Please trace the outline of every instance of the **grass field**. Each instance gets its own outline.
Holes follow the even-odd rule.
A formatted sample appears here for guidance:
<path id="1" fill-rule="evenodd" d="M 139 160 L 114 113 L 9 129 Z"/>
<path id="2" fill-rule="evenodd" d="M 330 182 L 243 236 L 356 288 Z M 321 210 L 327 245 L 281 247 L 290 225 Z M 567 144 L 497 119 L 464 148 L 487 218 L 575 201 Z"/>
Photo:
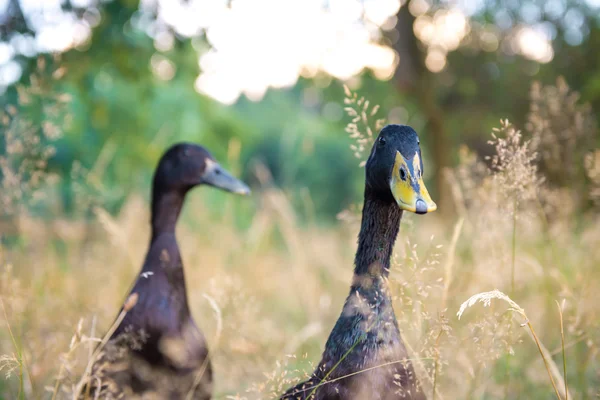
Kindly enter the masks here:
<path id="1" fill-rule="evenodd" d="M 486 165 L 466 149 L 461 149 L 459 166 L 445 175 L 453 191 L 453 199 L 435 199 L 440 209 L 452 203 L 457 215 L 443 219 L 438 213 L 422 216 L 405 214 L 395 249 L 391 283 L 399 325 L 429 399 L 600 399 L 600 221 L 593 209 L 583 212 L 579 204 L 588 193 L 555 187 L 544 181 L 542 171 L 533 166 L 534 151 L 508 122 L 503 122 L 491 144 L 495 156 Z M 217 399 L 272 399 L 297 380 L 312 372 L 346 297 L 351 280 L 361 206 L 342 212 L 335 226 L 326 227 L 313 220 L 301 220 L 285 193 L 267 185 L 248 199 L 198 188 L 190 197 L 177 233 L 184 261 L 191 311 L 208 338 L 213 357 Z M 58 217 L 43 220 L 20 212 L 11 221 L 10 241 L 0 249 L 0 369 L 6 379 L 0 382 L 0 392 L 6 399 L 70 398 L 100 337 L 108 330 L 142 263 L 149 241 L 149 206 L 144 194 L 131 194 L 116 217 L 96 206 L 89 220 Z M 590 180 L 600 176 L 600 152 L 585 159 Z M 222 203 L 217 217 L 204 205 Z M 462 303 L 474 296 L 459 318 Z M 363 174 L 358 166 L 351 174 Z"/>

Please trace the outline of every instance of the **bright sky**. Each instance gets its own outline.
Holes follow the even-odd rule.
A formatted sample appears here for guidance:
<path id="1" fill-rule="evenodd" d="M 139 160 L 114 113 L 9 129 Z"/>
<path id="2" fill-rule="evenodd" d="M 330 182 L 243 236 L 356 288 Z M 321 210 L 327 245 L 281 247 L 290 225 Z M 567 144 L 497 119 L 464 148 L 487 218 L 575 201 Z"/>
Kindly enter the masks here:
<path id="1" fill-rule="evenodd" d="M 173 27 L 181 36 L 192 37 L 205 34 L 212 49 L 202 52 L 198 60 L 201 71 L 195 85 L 198 91 L 227 104 L 234 103 L 242 93 L 254 100 L 260 100 L 268 88 L 291 87 L 300 76 L 311 77 L 321 71 L 343 80 L 353 77 L 367 67 L 380 79 L 390 79 L 399 60 L 393 49 L 380 45 L 381 28 L 392 28 L 401 0 L 232 0 L 228 8 L 226 0 L 141 0 L 140 11 L 131 23 L 138 28 L 144 30 L 154 39 L 157 50 L 169 50 L 175 40 L 165 27 Z M 14 82 L 21 74 L 20 65 L 13 60 L 15 53 L 30 55 L 40 52 L 62 51 L 84 45 L 90 38 L 92 27 L 99 22 L 99 14 L 93 7 L 99 0 L 71 0 L 75 6 L 93 6 L 82 20 L 60 9 L 63 0 L 19 0 L 30 25 L 37 33 L 35 39 L 16 36 L 8 43 L 0 40 L 0 88 Z M 479 11 L 484 0 L 455 0 L 449 9 L 430 13 L 428 0 L 412 0 L 410 10 L 417 18 L 414 27 L 417 37 L 429 48 L 425 64 L 433 73 L 445 69 L 447 53 L 456 49 L 471 29 L 468 16 Z M 521 10 L 522 19 L 530 23 L 514 29 L 505 50 L 543 63 L 551 61 L 554 55 L 551 42 L 556 33 L 547 25 L 537 23 L 540 8 L 524 6 Z M 582 39 L 576 28 L 582 24 L 582 16 L 564 9 L 564 0 L 548 0 L 543 6 L 546 13 L 560 15 L 566 12 L 567 33 L 575 44 Z M 150 64 L 159 78 L 170 79 L 177 67 L 158 52 Z M 496 51 L 500 42 L 499 29 L 477 30 L 483 50 Z M 5 11 L 9 0 L 0 0 L 0 15 Z M 587 0 L 591 6 L 600 7 L 600 0 Z M 157 10 L 158 22 L 147 16 Z M 507 18 L 499 12 L 495 19 L 501 22 Z"/>
<path id="2" fill-rule="evenodd" d="M 211 49 L 199 57 L 199 64 L 202 71 L 196 82 L 196 89 L 224 103 L 234 103 L 242 93 L 251 99 L 260 100 L 269 87 L 279 88 L 293 86 L 300 76 L 311 77 L 321 70 L 339 79 L 347 79 L 359 73 L 365 68 L 370 68 L 380 79 L 390 79 L 395 69 L 397 61 L 394 50 L 376 43 L 380 37 L 379 27 L 398 11 L 400 0 L 367 0 L 363 7 L 358 0 L 331 0 L 327 9 L 322 0 L 271 0 L 231 1 L 231 7 L 227 7 L 224 1 L 210 1 L 192 0 L 187 3 L 169 0 L 143 0 L 142 10 L 158 7 L 160 20 L 176 29 L 179 34 L 191 37 L 204 30 Z"/>

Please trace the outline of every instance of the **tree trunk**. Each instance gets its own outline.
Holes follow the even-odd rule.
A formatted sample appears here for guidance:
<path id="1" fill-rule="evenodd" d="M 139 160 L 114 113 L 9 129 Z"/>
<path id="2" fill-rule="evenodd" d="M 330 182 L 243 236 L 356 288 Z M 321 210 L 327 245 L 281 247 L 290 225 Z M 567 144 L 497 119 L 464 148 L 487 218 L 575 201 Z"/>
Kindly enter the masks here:
<path id="1" fill-rule="evenodd" d="M 414 96 L 420 109 L 426 120 L 426 129 L 427 135 L 425 139 L 432 151 L 434 160 L 434 178 L 436 182 L 434 196 L 442 204 L 439 208 L 442 214 L 447 215 L 452 214 L 452 195 L 449 186 L 444 177 L 443 169 L 450 166 L 451 144 L 445 129 L 444 120 L 444 112 L 438 105 L 436 94 L 435 75 L 428 70 L 425 65 L 425 52 L 420 46 L 419 40 L 415 36 L 413 28 L 415 18 L 409 11 L 410 0 L 400 8 L 397 15 L 398 21 L 395 29 L 398 40 L 394 43 L 394 49 L 398 52 L 399 62 L 395 75 L 395 80 L 399 91 Z"/>

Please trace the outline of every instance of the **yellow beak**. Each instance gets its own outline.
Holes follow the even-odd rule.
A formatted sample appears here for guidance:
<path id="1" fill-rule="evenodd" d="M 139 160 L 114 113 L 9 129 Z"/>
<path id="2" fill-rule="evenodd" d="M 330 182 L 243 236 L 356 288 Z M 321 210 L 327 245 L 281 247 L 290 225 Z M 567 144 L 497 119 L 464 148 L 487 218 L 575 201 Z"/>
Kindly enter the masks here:
<path id="1" fill-rule="evenodd" d="M 414 158 L 409 162 L 402 156 L 400 152 L 397 152 L 390 182 L 390 189 L 396 201 L 401 209 L 419 214 L 423 214 L 437 210 L 437 205 L 432 200 L 424 184 L 422 177 L 421 164 L 419 154 L 416 152 Z"/>

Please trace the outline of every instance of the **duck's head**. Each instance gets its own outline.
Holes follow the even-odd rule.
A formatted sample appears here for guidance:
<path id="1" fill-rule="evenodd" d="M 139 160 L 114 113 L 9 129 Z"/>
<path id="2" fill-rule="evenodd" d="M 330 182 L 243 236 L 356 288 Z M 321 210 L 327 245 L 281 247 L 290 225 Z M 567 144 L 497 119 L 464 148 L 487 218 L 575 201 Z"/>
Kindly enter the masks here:
<path id="1" fill-rule="evenodd" d="M 417 133 L 411 127 L 404 125 L 387 125 L 382 129 L 375 142 L 366 165 L 366 188 L 376 195 L 387 198 L 393 198 L 401 209 L 419 214 L 424 214 L 436 210 L 437 206 L 432 200 L 423 182 L 423 162 L 421 157 L 420 144 Z"/>
<path id="2" fill-rule="evenodd" d="M 196 186 L 204 184 L 242 195 L 246 195 L 250 193 L 248 186 L 241 181 L 235 178 L 223 168 L 219 164 L 214 158 L 204 147 L 190 143 L 178 143 L 169 148 L 160 159 L 155 173 L 153 182 L 155 190 L 164 191 L 173 191 L 184 193 Z"/>

